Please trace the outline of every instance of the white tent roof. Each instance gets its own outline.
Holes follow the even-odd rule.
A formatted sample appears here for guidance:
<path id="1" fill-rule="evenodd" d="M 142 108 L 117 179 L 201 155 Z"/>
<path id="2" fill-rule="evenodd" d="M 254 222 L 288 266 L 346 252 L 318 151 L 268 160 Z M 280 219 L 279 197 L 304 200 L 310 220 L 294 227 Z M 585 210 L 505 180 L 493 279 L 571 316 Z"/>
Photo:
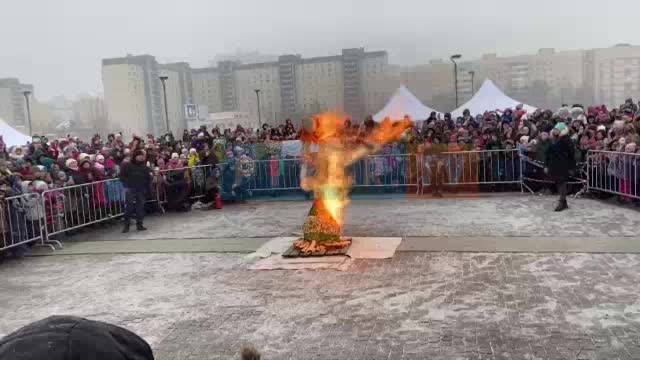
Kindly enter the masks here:
<path id="1" fill-rule="evenodd" d="M 504 110 L 508 108 L 514 109 L 520 103 L 504 94 L 490 79 L 486 79 L 478 90 L 470 100 L 451 112 L 452 117 L 462 116 L 464 109 L 469 109 L 472 116 L 486 112 L 487 111 L 500 110 Z M 528 112 L 536 111 L 536 108 L 525 104 L 523 104 L 523 109 Z"/>
<path id="2" fill-rule="evenodd" d="M 414 121 L 427 119 L 431 112 L 435 111 L 435 110 L 426 106 L 418 99 L 403 85 L 401 85 L 382 110 L 373 115 L 374 120 L 380 121 L 386 117 L 388 117 L 393 120 L 401 120 L 407 114 Z"/>
<path id="3" fill-rule="evenodd" d="M 18 145 L 23 146 L 27 144 L 25 143 L 31 142 L 32 138 L 30 136 L 23 134 L 12 127 L 10 125 L 0 118 L 0 135 L 2 135 L 4 143 L 9 147 Z"/>

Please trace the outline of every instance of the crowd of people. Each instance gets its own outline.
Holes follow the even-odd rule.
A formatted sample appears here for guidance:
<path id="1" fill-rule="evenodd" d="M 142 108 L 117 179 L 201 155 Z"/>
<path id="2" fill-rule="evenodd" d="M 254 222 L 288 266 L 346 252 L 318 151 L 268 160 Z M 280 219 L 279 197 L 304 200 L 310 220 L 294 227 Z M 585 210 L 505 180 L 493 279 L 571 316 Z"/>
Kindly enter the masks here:
<path id="1" fill-rule="evenodd" d="M 0 215 L 6 215 L 4 200 L 13 196 L 97 182 L 120 177 L 123 165 L 134 163 L 137 157 L 141 158 L 150 180 L 139 182 L 144 189 L 144 197 L 131 196 L 134 202 L 156 198 L 155 192 L 166 192 L 159 199 L 168 199 L 168 207 L 186 210 L 190 208 L 189 196 L 192 182 L 205 203 L 211 202 L 219 193 L 240 199 L 249 197 L 252 189 L 287 188 L 297 184 L 301 160 L 298 154 L 284 150 L 286 141 L 300 139 L 301 131 L 289 119 L 275 127 L 265 123 L 257 131 L 238 126 L 233 130 L 202 127 L 184 132 L 178 137 L 171 133 L 156 137 L 150 134 L 143 137 L 125 136 L 121 133 L 109 134 L 104 138 L 97 134 L 88 141 L 72 136 L 56 139 L 37 136 L 23 146 L 7 147 L 0 136 Z M 522 104 L 514 108 L 474 114 L 466 109 L 460 117 L 432 113 L 426 120 L 418 122 L 402 136 L 401 141 L 384 146 L 381 157 L 376 156 L 352 175 L 361 184 L 382 184 L 388 174 L 400 184 L 410 184 L 410 170 L 430 169 L 430 176 L 437 178 L 438 153 L 470 151 L 513 150 L 537 166 L 526 166 L 522 172 L 526 174 L 535 173 L 534 179 L 543 180 L 543 171 L 549 161 L 547 152 L 555 137 L 566 136 L 572 144 L 575 163 L 583 163 L 588 150 L 640 153 L 640 106 L 629 99 L 618 108 L 608 109 L 604 106 L 564 106 L 555 111 L 548 110 L 524 111 Z M 604 182 L 612 183 L 614 192 L 629 194 L 632 188 L 639 189 L 639 161 L 612 161 L 605 157 L 599 164 Z M 362 123 L 344 122 L 343 135 L 346 141 L 360 142 L 378 124 L 370 115 Z M 115 201 L 102 186 L 90 186 L 88 191 L 104 202 Z M 129 170 L 121 180 L 125 188 L 136 169 L 125 166 Z M 400 155 L 416 156 L 416 163 L 403 163 Z M 0 226 L 5 234 L 9 232 L 6 216 Z M 206 164 L 203 171 L 185 171 Z M 445 162 L 445 168 L 462 166 Z M 516 176 L 511 168 L 510 173 L 497 176 Z M 458 172 L 445 170 L 451 177 Z M 168 184 L 160 189 L 154 184 Z"/>
<path id="2" fill-rule="evenodd" d="M 180 139 L 169 133 L 157 138 L 151 135 L 141 138 L 136 136 L 125 138 L 121 133 L 108 135 L 105 139 L 96 134 L 89 142 L 75 136 L 51 140 L 37 136 L 24 146 L 6 147 L 0 137 L 0 193 L 5 197 L 30 191 L 36 191 L 92 182 L 118 177 L 121 163 L 128 162 L 135 151 L 144 151 L 146 165 L 153 170 L 170 170 L 201 165 L 213 165 L 235 161 L 243 165 L 251 160 L 276 160 L 296 157 L 281 153 L 281 141 L 299 139 L 300 132 L 289 119 L 283 124 L 271 128 L 267 123 L 255 131 L 237 126 L 234 130 L 228 129 L 221 132 L 216 128 L 209 130 L 203 126 L 197 130 L 185 131 Z M 589 107 L 585 110 L 582 106 L 562 107 L 555 112 L 548 110 L 524 111 L 521 104 L 515 108 L 472 115 L 468 109 L 458 118 L 447 113 L 440 117 L 435 112 L 407 132 L 400 142 L 386 146 L 382 151 L 387 154 L 411 154 L 423 152 L 430 155 L 441 152 L 516 149 L 523 155 L 540 163 L 546 163 L 546 151 L 550 143 L 552 129 L 559 123 L 565 124 L 570 138 L 575 145 L 578 163 L 584 161 L 587 150 L 639 153 L 640 147 L 640 124 L 639 106 L 629 99 L 618 108 L 609 110 L 604 106 Z M 347 120 L 344 127 L 346 139 L 360 142 L 377 123 L 369 116 L 360 125 Z M 237 174 L 249 176 L 255 166 L 239 166 Z M 268 166 L 269 177 L 283 169 L 276 169 L 282 162 Z"/>

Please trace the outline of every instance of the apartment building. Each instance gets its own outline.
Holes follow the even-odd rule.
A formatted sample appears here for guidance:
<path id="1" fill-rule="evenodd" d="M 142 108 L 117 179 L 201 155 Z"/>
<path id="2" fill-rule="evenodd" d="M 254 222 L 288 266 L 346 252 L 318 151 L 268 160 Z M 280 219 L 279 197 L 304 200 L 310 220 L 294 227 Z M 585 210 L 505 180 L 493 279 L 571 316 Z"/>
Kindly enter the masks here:
<path id="1" fill-rule="evenodd" d="M 159 76 L 163 76 L 168 78 L 164 81 L 165 87 L 165 91 L 167 99 L 167 107 L 166 128 L 169 121 L 169 130 L 176 135 L 183 135 L 183 130 L 187 128 L 187 123 L 184 112 L 184 108 L 190 95 L 186 94 L 189 85 L 185 82 L 186 76 L 177 68 L 168 68 L 172 65 L 160 65 Z M 165 110 L 165 94 L 162 94 L 161 103 Z"/>
<path id="2" fill-rule="evenodd" d="M 367 113 L 373 113 L 382 108 L 391 94 L 396 89 L 391 80 L 386 78 L 388 65 L 387 53 L 383 51 L 367 52 L 363 48 L 343 49 L 341 55 L 307 58 L 303 58 L 299 55 L 283 55 L 271 62 L 244 64 L 234 60 L 218 62 L 218 66 L 206 69 L 193 69 L 196 102 L 210 106 L 209 112 L 232 111 L 248 112 L 256 117 L 258 114 L 256 89 L 260 90 L 259 97 L 262 122 L 274 122 L 326 110 L 334 110 L 346 112 L 361 121 Z"/>
<path id="3" fill-rule="evenodd" d="M 167 96 L 168 115 L 170 130 L 180 135 L 187 126 L 184 111 L 185 104 L 194 103 L 195 89 L 195 75 L 187 62 L 182 62 L 163 64 L 159 64 L 154 56 L 148 55 L 138 55 L 134 56 L 129 54 L 125 57 L 102 59 L 102 75 L 104 90 L 104 97 L 107 109 L 108 118 L 112 130 L 118 130 L 127 133 L 143 135 L 147 133 L 162 134 L 167 130 L 165 111 L 165 96 L 160 78 L 166 75 L 165 85 Z"/>
<path id="4" fill-rule="evenodd" d="M 207 107 L 209 112 L 219 112 L 223 111 L 220 85 L 220 76 L 218 68 L 195 68 L 197 69 L 192 69 L 193 103 Z"/>
<path id="5" fill-rule="evenodd" d="M 148 133 L 161 134 L 166 131 L 161 83 L 159 79 L 160 68 L 155 58 L 150 55 L 127 55 L 126 57 L 105 59 L 102 60 L 102 76 L 105 100 L 108 112 L 108 117 L 111 127 L 128 135 L 133 133 L 143 135 Z"/>
<path id="6" fill-rule="evenodd" d="M 235 72 L 235 78 L 236 84 L 235 91 L 235 95 L 238 99 L 238 111 L 248 113 L 254 117 L 261 115 L 261 123 L 267 122 L 272 123 L 280 122 L 284 120 L 281 108 L 281 100 L 279 80 L 279 70 L 277 62 L 268 62 L 238 66 Z M 256 90 L 259 90 L 259 107 L 257 107 L 257 95 Z"/>
<path id="7" fill-rule="evenodd" d="M 308 113 L 315 112 L 332 110 L 338 112 L 344 112 L 344 80 L 341 60 L 334 57 L 317 57 L 319 58 L 299 59 L 295 67 L 295 78 L 294 80 L 295 88 L 290 95 L 296 98 L 295 112 L 304 112 Z M 282 106 L 283 112 L 292 112 L 289 107 Z M 282 85 L 283 91 L 290 90 L 283 88 L 287 85 Z"/>
<path id="8" fill-rule="evenodd" d="M 372 114 L 376 113 L 382 109 L 391 95 L 395 92 L 389 89 L 390 84 L 386 79 L 388 60 L 387 52 L 383 51 L 366 52 L 360 47 L 358 54 L 360 57 L 360 84 L 362 100 L 362 105 L 359 109 L 346 112 L 353 112 L 352 116 L 354 119 L 363 117 L 368 114 Z"/>
<path id="9" fill-rule="evenodd" d="M 620 44 L 610 48 L 594 49 L 586 52 L 585 74 L 590 82 L 590 86 L 593 90 L 594 101 L 603 103 L 610 106 L 619 106 L 626 98 L 632 98 L 639 101 L 640 95 L 640 47 L 626 44 Z"/>
<path id="10" fill-rule="evenodd" d="M 30 91 L 29 100 L 33 100 L 34 88 L 32 84 L 22 84 L 18 78 L 0 78 L 0 116 L 4 121 L 17 128 L 27 132 L 28 122 L 24 91 Z"/>
<path id="11" fill-rule="evenodd" d="M 492 53 L 483 55 L 480 59 L 470 60 L 457 60 L 458 68 L 458 87 L 459 105 L 470 99 L 472 95 L 472 80 L 475 92 L 486 78 L 493 80 L 505 93 L 516 99 L 536 106 L 554 108 L 564 104 L 579 102 L 586 104 L 601 103 L 611 106 L 620 104 L 628 97 L 639 98 L 639 46 L 618 45 L 613 47 L 599 49 L 558 51 L 551 48 L 544 48 L 533 54 L 500 57 Z M 450 97 L 455 100 L 454 66 L 450 61 L 434 60 L 430 62 L 432 78 L 426 85 L 412 89 L 413 92 L 430 90 L 445 101 Z M 469 72 L 474 71 L 474 78 Z M 439 110 L 447 108 L 438 106 Z"/>

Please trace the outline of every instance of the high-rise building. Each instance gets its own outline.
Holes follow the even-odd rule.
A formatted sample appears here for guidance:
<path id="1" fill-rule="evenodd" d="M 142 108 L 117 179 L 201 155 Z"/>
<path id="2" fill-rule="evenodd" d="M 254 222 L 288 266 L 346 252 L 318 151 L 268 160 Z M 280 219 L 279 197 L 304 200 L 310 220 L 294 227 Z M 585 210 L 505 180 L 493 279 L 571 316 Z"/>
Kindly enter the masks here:
<path id="1" fill-rule="evenodd" d="M 170 64 L 160 65 L 159 75 L 167 77 L 165 84 L 167 99 L 167 108 L 166 127 L 169 119 L 169 130 L 177 136 L 183 134 L 183 130 L 187 128 L 187 121 L 184 112 L 185 104 L 192 103 L 192 80 L 189 68 L 182 67 L 180 63 L 174 64 Z M 165 94 L 163 94 L 163 107 L 165 107 L 164 100 Z"/>
<path id="2" fill-rule="evenodd" d="M 295 66 L 292 84 L 286 86 L 292 97 L 295 97 L 295 112 L 300 112 L 305 114 L 314 113 L 331 110 L 337 112 L 343 112 L 345 103 L 344 98 L 344 81 L 342 67 L 342 60 L 338 57 L 327 57 L 309 58 L 305 59 L 299 58 Z M 283 112 L 293 112 L 290 108 L 283 105 Z M 286 85 L 282 85 L 283 90 Z"/>
<path id="3" fill-rule="evenodd" d="M 18 78 L 2 78 L 0 81 L 0 118 L 22 131 L 27 132 L 28 124 L 27 111 L 24 93 L 26 91 L 30 91 L 29 99 L 32 101 L 34 92 L 34 87 L 30 84 L 22 84 Z"/>
<path id="4" fill-rule="evenodd" d="M 238 111 L 250 113 L 251 116 L 256 117 L 260 114 L 261 118 L 260 124 L 266 122 L 273 124 L 284 120 L 281 109 L 281 101 L 278 62 L 267 62 L 247 65 L 241 65 L 236 68 L 235 74 L 236 88 L 235 92 L 238 99 Z M 256 90 L 259 90 L 258 100 Z"/>
<path id="5" fill-rule="evenodd" d="M 193 95 L 193 100 L 195 104 L 206 106 L 209 112 L 219 112 L 223 111 L 222 106 L 222 102 L 220 86 L 220 76 L 218 68 L 198 68 L 192 69 Z"/>
<path id="6" fill-rule="evenodd" d="M 128 133 L 142 134 L 153 133 L 158 135 L 164 133 L 167 129 L 163 89 L 160 76 L 168 76 L 165 82 L 170 130 L 177 134 L 181 133 L 186 126 L 184 111 L 185 104 L 194 102 L 193 72 L 188 63 L 183 62 L 164 64 L 159 64 L 154 56 L 148 55 L 127 55 L 126 57 L 105 59 L 102 62 L 102 73 L 105 102 L 107 107 L 108 119 L 112 128 Z"/>
<path id="7" fill-rule="evenodd" d="M 220 87 L 220 99 L 222 111 L 238 111 L 238 100 L 236 84 L 236 70 L 241 63 L 234 61 L 223 61 L 218 63 L 217 69 L 218 68 Z"/>
<path id="8" fill-rule="evenodd" d="M 102 76 L 105 99 L 108 111 L 108 118 L 113 129 L 118 129 L 128 136 L 133 133 L 143 135 L 148 133 L 161 134 L 166 131 L 162 99 L 162 88 L 159 78 L 160 68 L 155 58 L 150 55 L 127 56 L 120 58 L 102 59 Z"/>
<path id="9" fill-rule="evenodd" d="M 639 46 L 618 45 L 610 48 L 583 50 L 570 50 L 560 51 L 550 48 L 542 48 L 535 54 L 500 57 L 494 54 L 484 54 L 480 59 L 470 60 L 458 60 L 458 95 L 459 105 L 470 99 L 473 93 L 473 80 L 475 93 L 486 78 L 490 79 L 507 94 L 520 101 L 539 107 L 555 109 L 562 104 L 569 104 L 577 102 L 588 105 L 596 103 L 611 106 L 620 104 L 628 97 L 639 98 Z M 410 69 L 402 68 L 402 81 L 407 74 L 414 93 L 421 92 L 423 96 L 430 88 L 434 97 L 432 107 L 445 111 L 455 108 L 455 81 L 453 63 L 433 59 L 431 63 L 431 79 L 425 83 L 417 79 L 410 81 Z M 414 73 L 421 74 L 421 67 L 416 67 Z M 469 72 L 474 71 L 474 78 Z"/>
<path id="10" fill-rule="evenodd" d="M 620 44 L 610 48 L 594 49 L 586 52 L 585 74 L 590 82 L 595 102 L 601 102 L 609 106 L 617 106 L 621 104 L 629 97 L 639 101 L 640 95 L 640 47 L 626 44 Z"/>
<path id="11" fill-rule="evenodd" d="M 335 110 L 347 113 L 361 121 L 366 114 L 376 112 L 382 108 L 389 97 L 397 89 L 388 76 L 387 53 L 383 51 L 365 52 L 363 48 L 357 49 L 344 49 L 341 55 L 307 58 L 303 58 L 299 55 L 282 55 L 276 61 L 259 63 L 244 64 L 234 61 L 220 61 L 217 68 L 193 70 L 195 75 L 200 74 L 198 85 L 206 88 L 195 89 L 196 100 L 212 107 L 219 107 L 223 111 L 234 111 L 247 112 L 257 118 L 257 96 L 255 90 L 259 90 L 260 111 L 263 122 L 275 122 L 325 110 Z M 206 86 L 215 84 L 216 79 L 219 81 L 220 104 L 214 90 L 210 92 Z M 197 90 L 209 93 L 204 97 L 197 97 Z M 211 108 L 210 112 L 219 111 Z"/>

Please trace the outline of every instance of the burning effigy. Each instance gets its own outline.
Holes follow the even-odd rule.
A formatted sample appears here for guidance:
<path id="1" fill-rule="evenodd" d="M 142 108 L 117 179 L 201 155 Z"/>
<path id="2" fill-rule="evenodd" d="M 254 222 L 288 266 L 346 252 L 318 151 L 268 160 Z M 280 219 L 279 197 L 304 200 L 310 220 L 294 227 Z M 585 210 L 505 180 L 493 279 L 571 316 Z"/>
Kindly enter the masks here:
<path id="1" fill-rule="evenodd" d="M 350 239 L 340 236 L 344 220 L 344 211 L 350 202 L 349 193 L 353 182 L 348 172 L 348 166 L 365 156 L 378 152 L 384 144 L 398 139 L 412 124 L 411 120 L 392 121 L 387 118 L 370 130 L 359 143 L 351 142 L 343 129 L 347 117 L 333 113 L 324 113 L 304 119 L 301 138 L 303 145 L 303 164 L 301 168 L 301 187 L 306 191 L 313 193 L 314 202 L 303 225 L 303 237 L 293 243 L 292 247 L 284 253 L 284 257 L 303 256 L 336 255 L 345 253 L 351 243 Z"/>

